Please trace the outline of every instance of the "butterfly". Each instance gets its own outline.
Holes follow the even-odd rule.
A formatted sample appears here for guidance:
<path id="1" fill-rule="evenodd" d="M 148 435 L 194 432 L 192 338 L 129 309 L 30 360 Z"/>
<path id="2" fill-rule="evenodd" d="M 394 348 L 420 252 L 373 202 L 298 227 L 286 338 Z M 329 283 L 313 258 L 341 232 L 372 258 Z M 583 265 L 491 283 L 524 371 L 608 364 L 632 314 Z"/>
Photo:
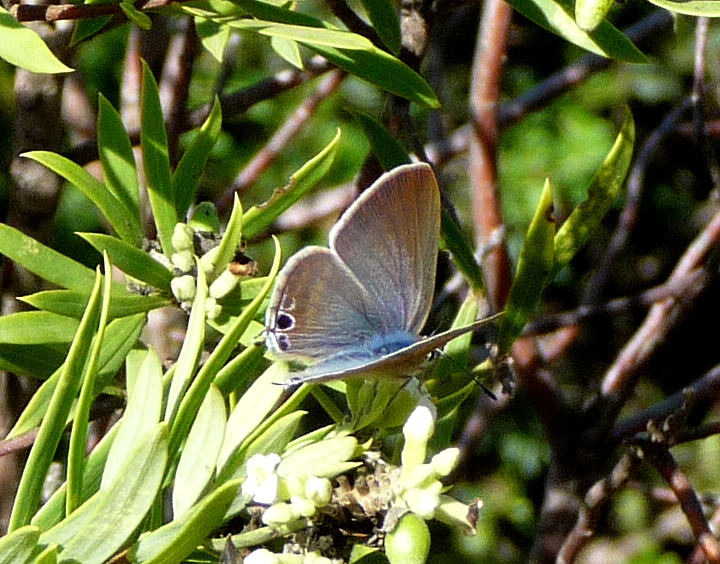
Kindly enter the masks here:
<path id="1" fill-rule="evenodd" d="M 328 248 L 310 246 L 294 255 L 280 272 L 266 313 L 266 345 L 271 353 L 279 358 L 313 364 L 292 376 L 283 384 L 287 387 L 354 377 L 403 379 L 419 373 L 430 354 L 455 338 L 484 326 L 495 317 L 485 319 L 429 337 L 419 335 L 427 319 L 433 299 L 440 234 L 441 204 L 439 187 L 430 165 L 422 163 L 400 166 L 383 175 L 350 206 L 330 231 Z"/>

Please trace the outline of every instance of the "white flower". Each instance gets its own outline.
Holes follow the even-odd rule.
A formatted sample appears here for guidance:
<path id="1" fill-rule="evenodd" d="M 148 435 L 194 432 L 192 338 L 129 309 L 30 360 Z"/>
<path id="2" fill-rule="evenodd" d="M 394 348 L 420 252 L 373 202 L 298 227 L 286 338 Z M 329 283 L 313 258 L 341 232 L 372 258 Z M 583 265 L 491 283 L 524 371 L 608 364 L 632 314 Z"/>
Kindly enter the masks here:
<path id="1" fill-rule="evenodd" d="M 247 556 L 243 560 L 244 564 L 279 564 L 279 560 L 278 555 L 266 549 L 262 548 L 254 551 Z"/>
<path id="2" fill-rule="evenodd" d="M 257 454 L 251 457 L 247 462 L 247 477 L 242 486 L 242 494 L 252 498 L 255 503 L 272 504 L 277 500 L 279 478 L 275 471 L 281 459 L 279 455 L 272 453 L 268 455 Z"/>

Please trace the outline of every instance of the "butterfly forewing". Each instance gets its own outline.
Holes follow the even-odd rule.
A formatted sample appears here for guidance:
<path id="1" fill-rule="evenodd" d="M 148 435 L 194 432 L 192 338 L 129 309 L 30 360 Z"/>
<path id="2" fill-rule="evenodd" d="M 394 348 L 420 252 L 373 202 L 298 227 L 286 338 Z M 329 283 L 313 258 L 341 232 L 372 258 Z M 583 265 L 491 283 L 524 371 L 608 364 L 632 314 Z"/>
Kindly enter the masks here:
<path id="1" fill-rule="evenodd" d="M 290 259 L 280 274 L 266 314 L 267 343 L 272 352 L 289 358 L 313 360 L 326 358 L 336 351 L 349 349 L 368 341 L 382 330 L 382 323 L 377 308 L 368 293 L 337 256 L 328 249 L 317 247 L 308 247 Z"/>
<path id="2" fill-rule="evenodd" d="M 433 298 L 440 227 L 440 194 L 432 169 L 427 164 L 414 164 L 399 167 L 381 177 L 357 199 L 334 227 L 330 235 L 330 245 L 367 290 L 376 304 L 386 332 L 404 330 L 417 335 L 426 321 Z"/>

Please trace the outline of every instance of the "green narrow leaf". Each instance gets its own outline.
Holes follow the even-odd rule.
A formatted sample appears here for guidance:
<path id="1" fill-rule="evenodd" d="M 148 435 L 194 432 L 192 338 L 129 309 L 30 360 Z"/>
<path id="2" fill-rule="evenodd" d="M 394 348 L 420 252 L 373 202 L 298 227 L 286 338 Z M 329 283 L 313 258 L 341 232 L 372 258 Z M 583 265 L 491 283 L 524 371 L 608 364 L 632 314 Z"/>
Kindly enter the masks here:
<path id="1" fill-rule="evenodd" d="M 11 64 L 35 73 L 45 73 L 52 74 L 70 72 L 74 70 L 64 64 L 56 57 L 37 33 L 29 28 L 23 25 L 5 9 L 0 8 L 0 57 Z"/>
<path id="2" fill-rule="evenodd" d="M 94 284 L 95 274 L 92 270 L 29 237 L 18 230 L 4 224 L 0 224 L 0 254 L 21 265 L 33 273 L 47 281 L 62 287 L 81 291 L 85 291 Z"/>
<path id="3" fill-rule="evenodd" d="M 325 148 L 291 176 L 289 185 L 276 191 L 268 202 L 261 206 L 253 206 L 243 215 L 243 236 L 249 240 L 258 235 L 272 224 L 278 216 L 312 189 L 329 170 L 334 160 L 341 135 L 339 130 L 334 138 Z"/>
<path id="4" fill-rule="evenodd" d="M 224 439 L 218 458 L 218 470 L 225 472 L 224 468 L 238 448 L 267 417 L 277 402 L 284 393 L 283 387 L 277 385 L 279 378 L 278 371 L 280 367 L 276 362 L 253 382 L 249 389 L 243 394 L 230 414 Z"/>
<path id="5" fill-rule="evenodd" d="M 549 179 L 545 184 L 539 203 L 525 238 L 518 260 L 518 264 L 503 318 L 501 322 L 498 343 L 500 355 L 508 353 L 512 345 L 521 332 L 540 300 L 544 288 L 553 269 L 554 252 L 555 223 L 553 215 L 553 192 Z"/>
<path id="6" fill-rule="evenodd" d="M 219 63 L 223 63 L 223 55 L 230 36 L 230 28 L 226 25 L 220 23 L 203 17 L 194 16 L 195 28 L 202 44 Z"/>
<path id="7" fill-rule="evenodd" d="M 77 331 L 66 360 L 61 371 L 51 400 L 30 453 L 18 487 L 15 503 L 7 530 L 12 531 L 29 523 L 39 504 L 45 476 L 52 461 L 63 432 L 67 418 L 80 385 L 80 380 L 97 321 L 101 303 L 101 285 L 102 277 L 98 271 L 90 303 Z"/>
<path id="8" fill-rule="evenodd" d="M 588 32 L 594 31 L 602 22 L 613 4 L 613 0 L 575 0 L 575 18 L 577 23 L 580 28 Z"/>
<path id="9" fill-rule="evenodd" d="M 216 529 L 221 524 L 229 506 L 236 497 L 243 480 L 234 480 L 224 484 L 205 497 L 180 518 L 142 537 L 131 550 L 128 556 L 130 562 L 149 564 L 168 564 L 182 561 Z"/>
<path id="10" fill-rule="evenodd" d="M 582 29 L 575 20 L 572 0 L 509 0 L 510 4 L 519 12 L 538 25 L 551 32 L 584 49 L 609 58 L 634 63 L 648 63 L 647 59 L 641 51 L 621 32 L 605 19 L 594 31 L 588 32 Z"/>
<path id="11" fill-rule="evenodd" d="M 0 539 L 0 564 L 23 564 L 32 562 L 35 556 L 39 551 L 38 543 L 40 535 L 39 528 L 32 526 L 24 526 L 8 534 Z"/>
<path id="12" fill-rule="evenodd" d="M 172 424 L 185 394 L 193 379 L 205 340 L 206 314 L 205 304 L 206 304 L 208 288 L 203 268 L 197 261 L 197 269 L 196 292 L 192 304 L 185 337 L 176 364 L 168 396 L 164 419 Z"/>
<path id="13" fill-rule="evenodd" d="M 111 428 L 89 455 L 85 467 L 81 500 L 85 502 L 98 491 L 103 470 L 108 453 L 116 435 L 118 427 L 117 425 Z M 38 527 L 43 531 L 47 531 L 62 521 L 65 516 L 65 496 L 68 483 L 64 483 L 55 491 L 51 497 L 39 510 L 33 518 L 31 524 Z"/>
<path id="14" fill-rule="evenodd" d="M 141 145 L 149 199 L 156 225 L 158 237 L 164 254 L 169 258 L 173 251 L 171 239 L 175 225 L 178 221 L 173 192 L 167 135 L 157 84 L 147 63 L 143 61 L 143 75 L 141 93 Z"/>
<path id="15" fill-rule="evenodd" d="M 91 517 L 81 531 L 65 544 L 62 554 L 63 560 L 72 560 L 86 564 L 101 564 L 114 555 L 128 540 L 138 527 L 154 503 L 161 486 L 167 462 L 167 424 L 159 423 L 137 439 L 133 447 L 128 453 L 124 464 L 113 483 L 105 490 L 100 490 L 101 494 Z"/>
<path id="16" fill-rule="evenodd" d="M 50 345 L 21 345 L 3 344 L 0 348 L 0 370 L 4 370 L 35 379 L 48 379 L 63 362 L 67 353 L 67 346 L 54 344 Z"/>
<path id="17" fill-rule="evenodd" d="M 104 272 L 108 274 L 103 277 L 104 284 L 102 298 L 102 303 L 97 331 L 94 337 L 88 360 L 83 373 L 81 390 L 77 403 L 70 436 L 70 443 L 68 451 L 67 476 L 66 513 L 70 514 L 80 505 L 81 501 L 85 456 L 87 449 L 87 432 L 92 402 L 95 398 L 95 385 L 101 348 L 108 320 L 108 315 L 112 284 L 112 269 L 106 253 L 104 256 Z"/>
<path id="18" fill-rule="evenodd" d="M 143 234 L 138 217 L 130 211 L 99 181 L 79 165 L 58 154 L 46 151 L 32 151 L 21 155 L 42 164 L 62 177 L 75 186 L 95 204 L 113 228 L 122 239 L 134 245 L 139 245 L 142 240 Z"/>
<path id="19" fill-rule="evenodd" d="M 687 1 L 681 0 L 648 0 L 653 4 L 673 12 L 693 16 L 720 17 L 720 6 L 716 0 L 691 0 Z"/>
<path id="20" fill-rule="evenodd" d="M 322 27 L 315 27 L 244 18 L 228 22 L 229 27 L 247 31 L 254 31 L 262 35 L 300 42 L 305 44 L 353 50 L 372 50 L 373 46 L 368 39 L 360 35 L 347 31 Z"/>
<path id="21" fill-rule="evenodd" d="M 96 392 L 102 390 L 115 376 L 130 349 L 135 345 L 144 325 L 145 319 L 144 314 L 115 320 L 110 323 L 106 332 L 105 341 L 101 350 L 100 371 L 97 382 Z M 44 382 L 31 399 L 11 431 L 6 438 L 10 438 L 26 432 L 38 426 L 45 415 L 58 382 L 62 368 L 60 368 Z"/>
<path id="22" fill-rule="evenodd" d="M 304 64 L 302 59 L 297 41 L 288 38 L 273 36 L 271 36 L 270 41 L 272 47 L 276 54 L 299 70 L 304 70 Z"/>
<path id="23" fill-rule="evenodd" d="M 80 319 L 87 306 L 90 296 L 89 292 L 80 292 L 73 290 L 48 290 L 17 298 L 20 300 L 38 309 L 60 315 Z M 152 310 L 166 306 L 172 303 L 170 299 L 159 294 L 144 295 L 113 292 L 109 312 L 109 318 L 114 319 L 148 312 Z"/>
<path id="24" fill-rule="evenodd" d="M 379 122 L 369 115 L 363 112 L 354 110 L 350 110 L 350 112 L 363 129 L 364 133 L 370 144 L 382 167 L 387 171 L 402 165 L 411 163 L 411 161 L 403 145 Z"/>
<path id="25" fill-rule="evenodd" d="M 102 165 L 106 186 L 134 217 L 140 219 L 139 186 L 136 165 L 130 139 L 119 114 L 106 98 L 100 92 L 98 103 L 98 121 L 97 128 L 99 157 Z"/>
<path id="26" fill-rule="evenodd" d="M 251 345 L 241 353 L 237 355 L 218 372 L 213 384 L 218 387 L 223 395 L 227 395 L 237 389 L 253 376 L 263 357 L 265 350 L 265 345 L 255 344 L 257 345 Z"/>
<path id="27" fill-rule="evenodd" d="M 237 194 L 235 193 L 232 213 L 225 232 L 218 248 L 217 254 L 213 262 L 213 269 L 208 277 L 210 281 L 215 281 L 226 268 L 237 252 L 240 247 L 243 229 L 243 210 Z"/>
<path id="28" fill-rule="evenodd" d="M 378 34 L 385 45 L 396 56 L 399 54 L 401 46 L 401 34 L 400 25 L 395 5 L 391 0 L 362 0 L 362 4 L 369 18 Z"/>
<path id="29" fill-rule="evenodd" d="M 217 458 L 223 441 L 227 420 L 224 398 L 215 386 L 211 386 L 199 410 L 189 433 L 181 454 L 175 476 L 172 499 L 173 503 L 173 514 L 176 519 L 185 514 L 200 497 L 214 475 Z"/>
<path id="30" fill-rule="evenodd" d="M 57 560 L 58 544 L 53 543 L 48 546 L 33 560 L 33 564 L 56 564 Z"/>
<path id="31" fill-rule="evenodd" d="M 483 274 L 481 269 L 465 236 L 451 214 L 443 206 L 441 218 L 441 228 L 442 242 L 444 246 L 452 255 L 453 261 L 459 270 L 468 282 L 474 292 L 481 291 L 484 287 Z"/>
<path id="32" fill-rule="evenodd" d="M 0 317 L 0 343 L 18 344 L 27 345 L 33 344 L 64 343 L 72 342 L 79 324 L 76 319 L 47 312 L 33 311 L 29 312 L 22 312 Z"/>
<path id="33" fill-rule="evenodd" d="M 575 209 L 560 228 L 555 237 L 555 265 L 553 275 L 561 270 L 585 244 L 598 227 L 602 219 L 617 198 L 623 186 L 632 158 L 635 134 L 634 122 L 629 109 L 625 108 L 624 120 L 614 145 L 595 175 L 588 190 L 588 198 Z"/>
<path id="34" fill-rule="evenodd" d="M 152 26 L 152 21 L 148 15 L 138 10 L 131 1 L 122 0 L 120 3 L 120 8 L 128 19 L 130 21 L 136 24 L 141 30 L 150 30 Z"/>
<path id="35" fill-rule="evenodd" d="M 170 283 L 173 277 L 172 272 L 165 266 L 156 260 L 149 254 L 112 236 L 94 233 L 79 233 L 79 235 L 100 252 L 107 252 L 112 262 L 126 274 L 136 279 L 165 292 L 170 293 Z"/>
<path id="36" fill-rule="evenodd" d="M 222 118 L 220 102 L 216 97 L 209 115 L 195 135 L 192 142 L 181 159 L 173 174 L 172 180 L 173 190 L 178 218 L 182 219 L 186 217 L 189 208 L 194 200 L 204 168 L 221 132 Z"/>
<path id="37" fill-rule="evenodd" d="M 258 20 L 263 20 L 267 23 L 274 22 L 303 27 L 305 30 L 292 31 L 288 29 L 281 32 L 285 36 L 290 36 L 351 74 L 399 96 L 427 107 L 439 107 L 439 102 L 433 90 L 423 78 L 409 67 L 393 56 L 358 39 L 349 37 L 348 32 L 342 32 L 348 35 L 339 41 L 334 35 L 314 34 L 313 29 L 324 28 L 329 31 L 339 31 L 321 20 L 267 3 L 260 0 L 234 0 L 234 4 Z M 335 48 L 336 41 L 346 42 L 351 47 Z"/>
<path id="38" fill-rule="evenodd" d="M 137 442 L 137 438 L 156 426 L 160 419 L 163 399 L 162 366 L 160 359 L 156 352 L 151 348 L 145 352 L 145 357 L 139 373 L 134 379 L 134 384 L 129 390 L 128 402 L 122 418 L 118 424 L 119 429 L 108 454 L 100 487 L 105 490 L 120 476 L 121 470 L 132 447 Z"/>

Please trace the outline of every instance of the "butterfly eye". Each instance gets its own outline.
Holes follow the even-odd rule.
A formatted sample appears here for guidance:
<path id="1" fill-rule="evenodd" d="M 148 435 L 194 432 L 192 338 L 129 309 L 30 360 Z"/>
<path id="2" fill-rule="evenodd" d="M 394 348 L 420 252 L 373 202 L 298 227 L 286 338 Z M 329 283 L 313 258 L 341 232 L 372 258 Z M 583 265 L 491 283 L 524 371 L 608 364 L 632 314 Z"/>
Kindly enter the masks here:
<path id="1" fill-rule="evenodd" d="M 295 319 L 290 315 L 286 313 L 280 313 L 277 318 L 277 322 L 276 325 L 277 329 L 284 331 L 284 330 L 288 330 L 293 328 L 295 324 Z"/>

